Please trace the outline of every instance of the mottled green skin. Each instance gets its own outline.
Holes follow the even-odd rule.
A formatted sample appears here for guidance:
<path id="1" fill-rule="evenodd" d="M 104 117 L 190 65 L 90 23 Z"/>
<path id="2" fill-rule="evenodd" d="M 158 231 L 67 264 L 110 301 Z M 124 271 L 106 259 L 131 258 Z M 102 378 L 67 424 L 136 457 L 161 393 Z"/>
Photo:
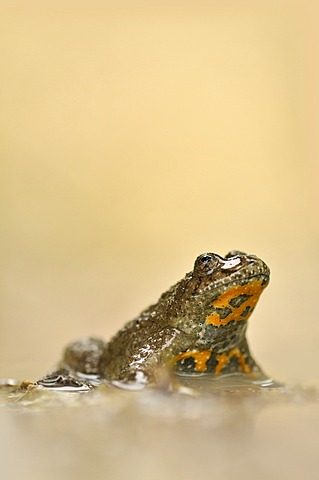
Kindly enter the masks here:
<path id="1" fill-rule="evenodd" d="M 155 379 L 157 370 L 181 352 L 211 350 L 213 353 L 207 365 L 207 372 L 213 372 L 216 364 L 216 356 L 238 346 L 251 370 L 258 369 L 250 354 L 245 337 L 247 321 L 230 322 L 226 325 L 217 326 L 206 324 L 206 317 L 212 313 L 212 302 L 232 286 L 244 285 L 253 278 L 260 279 L 268 284 L 269 270 L 263 261 L 255 256 L 233 250 L 225 258 L 212 253 L 200 255 L 196 260 L 193 271 L 162 295 L 157 303 L 146 309 L 135 319 L 128 323 L 107 343 L 99 339 L 89 338 L 72 343 L 66 348 L 64 357 L 57 370 L 42 379 L 39 383 L 44 385 L 60 374 L 60 381 L 68 381 L 64 378 L 75 376 L 79 373 L 97 375 L 109 381 L 146 383 Z M 194 362 L 191 358 L 177 363 L 175 369 L 180 373 L 195 373 Z M 234 358 L 225 369 L 225 373 L 240 371 L 238 362 Z"/>

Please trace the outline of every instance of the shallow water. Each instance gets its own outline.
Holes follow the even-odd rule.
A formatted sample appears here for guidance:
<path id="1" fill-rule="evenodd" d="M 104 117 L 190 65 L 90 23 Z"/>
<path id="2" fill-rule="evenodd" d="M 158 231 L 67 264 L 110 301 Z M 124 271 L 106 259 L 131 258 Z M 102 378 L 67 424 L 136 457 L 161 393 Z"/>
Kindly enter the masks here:
<path id="1" fill-rule="evenodd" d="M 18 391 L 16 385 L 1 386 L 1 406 L 0 413 L 2 447 L 1 452 L 2 478 L 63 479 L 107 478 L 114 479 L 192 479 L 201 475 L 211 475 L 224 477 L 269 479 L 282 477 L 299 478 L 307 471 L 310 476 L 318 470 L 319 392 L 317 388 L 286 387 L 275 382 L 253 382 L 241 374 L 213 379 L 209 376 L 177 378 L 171 392 L 165 389 L 146 389 L 139 391 L 127 391 L 106 384 L 85 393 L 60 391 L 30 386 L 24 392 Z"/>

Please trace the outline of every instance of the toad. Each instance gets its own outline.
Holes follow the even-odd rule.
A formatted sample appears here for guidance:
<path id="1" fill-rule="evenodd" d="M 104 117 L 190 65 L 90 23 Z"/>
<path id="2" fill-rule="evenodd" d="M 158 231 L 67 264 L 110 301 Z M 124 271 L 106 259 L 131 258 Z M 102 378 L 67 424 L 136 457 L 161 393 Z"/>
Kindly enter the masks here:
<path id="1" fill-rule="evenodd" d="M 45 386 L 75 386 L 87 379 L 96 379 L 125 384 L 132 383 L 144 384 L 156 382 L 156 373 L 161 367 L 166 366 L 175 371 L 176 375 L 219 375 L 241 373 L 251 375 L 262 373 L 251 355 L 246 338 L 247 321 L 252 313 L 261 294 L 269 282 L 270 271 L 266 264 L 256 256 L 237 251 L 231 251 L 224 257 L 214 253 L 205 253 L 198 256 L 195 262 L 193 270 L 161 296 L 158 302 L 146 309 L 135 319 L 129 322 L 107 342 L 97 338 L 87 338 L 69 344 L 65 350 L 63 358 L 57 368 L 36 383 Z"/>

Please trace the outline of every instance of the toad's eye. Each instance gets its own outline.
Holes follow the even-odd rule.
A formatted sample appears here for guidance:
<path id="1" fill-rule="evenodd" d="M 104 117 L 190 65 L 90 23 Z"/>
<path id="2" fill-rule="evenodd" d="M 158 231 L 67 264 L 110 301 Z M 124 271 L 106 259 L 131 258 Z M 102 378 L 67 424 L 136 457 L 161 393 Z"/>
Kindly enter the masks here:
<path id="1" fill-rule="evenodd" d="M 203 276 L 211 273 L 219 264 L 219 259 L 218 255 L 209 253 L 206 253 L 201 255 L 197 258 L 195 262 L 194 269 L 198 274 L 198 275 Z"/>
<path id="2" fill-rule="evenodd" d="M 205 254 L 199 257 L 199 261 L 203 264 L 206 264 L 212 260 L 212 257 L 209 255 Z"/>

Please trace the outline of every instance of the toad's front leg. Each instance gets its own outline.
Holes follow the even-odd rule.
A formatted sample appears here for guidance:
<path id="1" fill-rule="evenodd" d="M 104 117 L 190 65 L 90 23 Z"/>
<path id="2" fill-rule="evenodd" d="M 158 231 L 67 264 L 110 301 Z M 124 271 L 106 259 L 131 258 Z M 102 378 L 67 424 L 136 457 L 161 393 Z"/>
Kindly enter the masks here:
<path id="1" fill-rule="evenodd" d="M 188 346 L 189 340 L 186 334 L 175 328 L 167 326 L 159 330 L 154 330 L 147 325 L 138 334 L 133 336 L 129 330 L 121 330 L 106 346 L 103 360 L 104 368 L 104 376 L 108 381 L 131 384 L 134 383 L 145 384 L 150 383 L 154 384 L 158 383 L 158 375 L 159 370 L 166 367 L 169 360 L 180 351 Z"/>

